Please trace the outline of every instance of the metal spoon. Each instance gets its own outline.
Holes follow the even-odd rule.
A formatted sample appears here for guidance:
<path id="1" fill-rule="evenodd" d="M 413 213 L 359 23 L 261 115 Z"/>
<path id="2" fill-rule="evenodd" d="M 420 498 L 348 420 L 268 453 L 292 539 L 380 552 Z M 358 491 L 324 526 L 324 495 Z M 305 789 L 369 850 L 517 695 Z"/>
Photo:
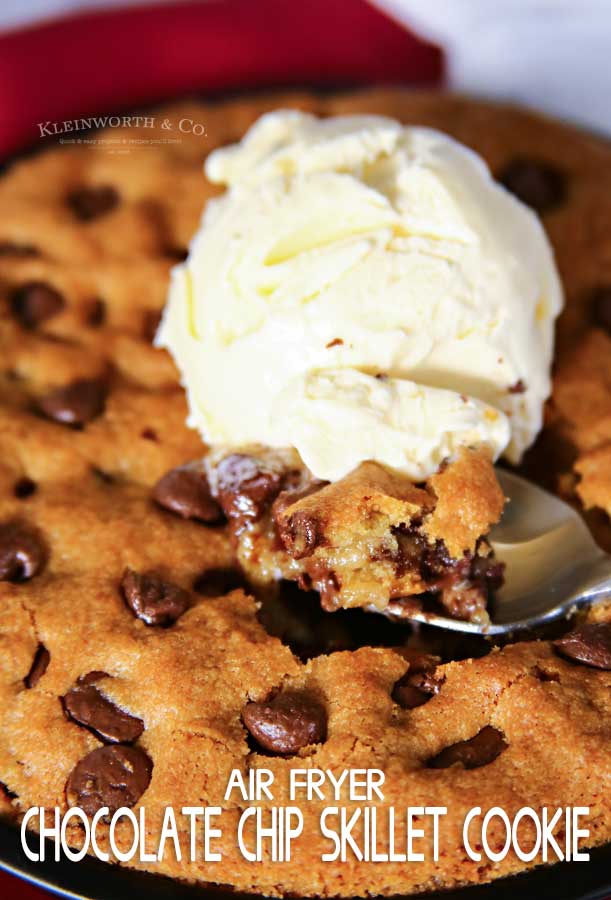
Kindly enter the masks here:
<path id="1" fill-rule="evenodd" d="M 390 606 L 387 614 L 393 618 L 406 618 L 456 631 L 488 635 L 506 634 L 543 625 L 561 617 L 566 617 L 578 608 L 611 597 L 611 556 L 606 555 L 596 544 L 582 519 L 569 505 L 521 477 L 497 468 L 497 477 L 509 501 L 500 523 L 493 528 L 489 537 L 498 559 L 506 564 L 504 585 L 496 594 L 491 613 L 491 622 L 482 624 L 463 621 L 427 611 L 415 612 L 402 616 Z"/>

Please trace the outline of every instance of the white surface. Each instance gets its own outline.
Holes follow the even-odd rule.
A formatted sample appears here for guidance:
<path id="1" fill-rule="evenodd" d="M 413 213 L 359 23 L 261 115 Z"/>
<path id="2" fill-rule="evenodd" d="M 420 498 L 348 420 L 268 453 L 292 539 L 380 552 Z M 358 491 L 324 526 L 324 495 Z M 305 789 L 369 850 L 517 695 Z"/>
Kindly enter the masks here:
<path id="1" fill-rule="evenodd" d="M 375 0 L 378 4 L 423 36 L 442 46 L 446 54 L 450 86 L 456 89 L 520 102 L 607 133 L 611 132 L 611 0 Z"/>
<path id="2" fill-rule="evenodd" d="M 445 135 L 428 129 L 404 128 L 392 119 L 368 116 L 323 119 L 288 111 L 268 114 L 252 127 L 240 144 L 214 151 L 205 164 L 209 179 L 229 188 L 223 196 L 208 203 L 202 224 L 192 243 L 187 263 L 175 270 L 159 340 L 172 351 L 187 390 L 191 419 L 208 443 L 234 448 L 253 443 L 296 448 L 316 477 L 337 480 L 368 459 L 396 468 L 418 481 L 426 478 L 464 446 L 485 446 L 515 462 L 540 430 L 543 403 L 548 394 L 554 320 L 561 306 L 561 293 L 550 248 L 538 218 L 492 179 L 482 159 Z M 509 391 L 520 380 L 525 391 Z"/>
<path id="3" fill-rule="evenodd" d="M 159 2 L 172 2 L 172 0 L 0 0 L 0 30 L 4 29 L 8 30 L 22 27 L 77 12 L 108 8 L 128 7 Z"/>

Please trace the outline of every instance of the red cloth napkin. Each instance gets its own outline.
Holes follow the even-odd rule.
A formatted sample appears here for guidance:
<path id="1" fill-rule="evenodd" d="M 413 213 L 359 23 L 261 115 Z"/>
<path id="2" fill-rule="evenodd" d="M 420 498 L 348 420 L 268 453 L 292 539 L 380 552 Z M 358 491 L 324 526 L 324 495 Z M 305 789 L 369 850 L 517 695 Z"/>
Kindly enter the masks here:
<path id="1" fill-rule="evenodd" d="M 295 4 L 282 0 L 211 0 L 207 2 L 185 2 L 87 13 L 0 36 L 0 157 L 39 140 L 38 122 L 124 111 L 137 105 L 194 91 L 210 92 L 276 85 L 337 85 L 364 82 L 403 82 L 434 83 L 442 77 L 441 52 L 407 32 L 403 27 L 363 0 L 312 0 Z"/>
<path id="2" fill-rule="evenodd" d="M 421 41 L 364 0 L 312 0 L 295 4 L 282 0 L 213 0 L 204 3 L 188 2 L 96 12 L 58 20 L 0 36 L 0 157 L 38 141 L 37 123 L 91 115 L 120 112 L 142 104 L 195 91 L 212 92 L 279 85 L 343 85 L 378 82 L 434 84 L 442 78 L 441 51 Z M 16 900 L 42 900 L 50 895 L 0 872 L 0 896 Z"/>

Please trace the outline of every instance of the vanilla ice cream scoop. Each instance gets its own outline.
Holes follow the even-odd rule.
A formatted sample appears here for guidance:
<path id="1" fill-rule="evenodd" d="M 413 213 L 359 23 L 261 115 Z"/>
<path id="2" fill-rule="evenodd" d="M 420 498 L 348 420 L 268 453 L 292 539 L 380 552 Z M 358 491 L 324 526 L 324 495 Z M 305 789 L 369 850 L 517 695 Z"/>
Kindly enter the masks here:
<path id="1" fill-rule="evenodd" d="M 551 249 L 538 218 L 494 180 L 480 157 L 442 133 L 372 116 L 321 119 L 295 111 L 278 111 L 261 117 L 239 144 L 212 152 L 205 166 L 209 180 L 228 186 L 224 194 L 209 202 L 185 263 L 174 269 L 169 298 L 156 343 L 172 352 L 188 395 L 191 425 L 199 429 L 206 443 L 231 448 L 255 444 L 295 448 L 317 478 L 338 480 L 364 460 L 374 460 L 422 481 L 464 446 L 488 445 L 495 458 L 503 454 L 515 464 L 541 429 L 543 402 L 549 394 L 554 322 L 562 304 L 562 293 Z"/>

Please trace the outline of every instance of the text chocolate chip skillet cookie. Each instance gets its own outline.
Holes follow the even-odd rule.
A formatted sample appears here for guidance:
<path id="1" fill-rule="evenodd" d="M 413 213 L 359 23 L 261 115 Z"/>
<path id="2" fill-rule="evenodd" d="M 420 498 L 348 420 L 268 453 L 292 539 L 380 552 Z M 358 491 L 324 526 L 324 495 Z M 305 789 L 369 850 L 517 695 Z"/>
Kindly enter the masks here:
<path id="1" fill-rule="evenodd" d="M 540 436 L 523 463 L 524 472 L 580 507 L 602 546 L 611 551 L 611 150 L 603 141 L 524 111 L 438 94 L 386 91 L 324 97 L 293 95 L 166 107 L 162 115 L 205 122 L 208 135 L 118 156 L 99 146 L 52 149 L 12 164 L 0 183 L 0 810 L 17 823 L 28 807 L 80 807 L 92 817 L 101 806 L 145 808 L 147 836 L 155 844 L 167 806 L 221 806 L 225 823 L 214 864 L 167 854 L 162 862 L 129 864 L 190 881 L 212 882 L 266 895 L 337 896 L 393 895 L 482 882 L 526 868 L 514 853 L 499 862 L 468 859 L 462 844 L 462 823 L 469 808 L 502 806 L 511 818 L 521 807 L 588 806 L 589 846 L 611 841 L 611 611 L 602 607 L 548 639 L 530 639 L 499 647 L 391 622 L 359 607 L 401 602 L 442 602 L 449 614 L 481 621 L 503 573 L 485 538 L 504 508 L 489 453 L 467 448 L 426 477 L 407 479 L 368 461 L 350 472 L 313 479 L 290 454 L 207 452 L 197 431 L 187 427 L 188 404 L 171 356 L 152 345 L 167 296 L 170 268 L 184 257 L 206 200 L 222 191 L 201 176 L 206 153 L 239 138 L 264 111 L 288 107 L 328 115 L 372 113 L 443 131 L 480 153 L 500 182 L 540 215 L 553 247 L 567 298 L 557 329 L 553 390 Z M 248 863 L 235 846 L 236 823 L 247 801 L 223 798 L 231 770 L 270 769 L 275 776 L 275 799 L 260 806 L 289 805 L 288 772 L 292 768 L 381 769 L 386 777 L 380 807 L 446 806 L 437 862 L 403 863 L 321 862 L 328 849 L 317 820 L 332 798 L 304 803 L 305 829 L 288 862 Z M 507 386 L 509 410 L 531 387 L 516 380 Z M 97 842 L 108 851 L 108 828 L 101 823 Z M 120 825 L 116 840 L 131 845 L 131 831 Z M 83 834 L 75 825 L 70 838 L 77 847 Z"/>

